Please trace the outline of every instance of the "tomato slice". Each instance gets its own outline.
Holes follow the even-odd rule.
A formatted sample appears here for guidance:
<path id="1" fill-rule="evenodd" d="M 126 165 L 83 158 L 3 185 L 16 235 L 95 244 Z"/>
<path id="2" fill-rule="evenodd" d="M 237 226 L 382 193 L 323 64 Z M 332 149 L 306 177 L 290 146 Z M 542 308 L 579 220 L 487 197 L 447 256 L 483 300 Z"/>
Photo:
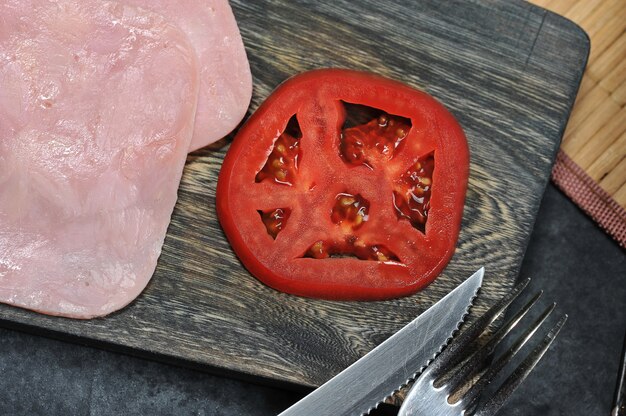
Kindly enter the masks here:
<path id="1" fill-rule="evenodd" d="M 435 279 L 453 255 L 459 234 L 469 173 L 469 151 L 463 131 L 452 115 L 431 96 L 401 83 L 366 73 L 340 69 L 321 69 L 297 75 L 280 85 L 241 128 L 226 155 L 219 177 L 217 191 L 218 216 L 227 237 L 244 266 L 262 282 L 280 291 L 303 296 L 342 300 L 374 300 L 404 296 L 414 293 Z"/>

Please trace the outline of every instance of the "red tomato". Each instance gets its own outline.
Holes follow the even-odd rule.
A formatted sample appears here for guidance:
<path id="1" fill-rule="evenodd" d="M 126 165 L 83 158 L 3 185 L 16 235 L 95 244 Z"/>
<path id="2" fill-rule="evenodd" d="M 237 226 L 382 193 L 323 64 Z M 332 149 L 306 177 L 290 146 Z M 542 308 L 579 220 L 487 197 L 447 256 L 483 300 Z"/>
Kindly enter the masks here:
<path id="1" fill-rule="evenodd" d="M 300 74 L 281 84 L 243 126 L 234 140 L 224 160 L 217 187 L 217 209 L 221 224 L 235 252 L 248 270 L 264 283 L 278 290 L 302 296 L 347 300 L 372 300 L 404 296 L 415 292 L 432 281 L 446 265 L 454 252 L 460 227 L 469 171 L 468 145 L 461 128 L 451 114 L 432 97 L 403 84 L 366 73 L 336 69 L 323 69 Z"/>

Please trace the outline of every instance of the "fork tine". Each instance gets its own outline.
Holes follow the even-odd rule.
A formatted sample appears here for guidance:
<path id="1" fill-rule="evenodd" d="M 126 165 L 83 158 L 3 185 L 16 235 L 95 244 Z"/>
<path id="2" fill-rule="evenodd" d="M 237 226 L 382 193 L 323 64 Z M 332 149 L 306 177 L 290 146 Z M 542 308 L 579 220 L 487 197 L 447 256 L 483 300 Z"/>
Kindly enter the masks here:
<path id="1" fill-rule="evenodd" d="M 493 353 L 497 346 L 510 332 L 537 302 L 544 291 L 540 291 L 525 305 L 497 331 L 487 343 L 475 352 L 472 355 L 458 370 L 454 371 L 454 374 L 445 382 L 450 392 L 454 391 L 467 381 L 471 375 L 475 374 L 479 369 L 483 368 L 486 361 Z"/>
<path id="2" fill-rule="evenodd" d="M 509 397 L 526 378 L 532 371 L 541 359 L 557 336 L 568 318 L 566 313 L 554 326 L 543 339 L 505 381 L 496 392 L 481 408 L 474 416 L 493 416 L 502 406 Z"/>
<path id="3" fill-rule="evenodd" d="M 520 335 L 510 348 L 495 362 L 490 367 L 470 389 L 466 393 L 462 400 L 468 407 L 472 405 L 482 392 L 493 380 L 500 372 L 504 367 L 517 353 L 535 333 L 555 308 L 556 304 L 554 303 L 545 309 L 542 313 L 524 333 Z"/>
<path id="4" fill-rule="evenodd" d="M 464 348 L 481 334 L 502 312 L 507 307 L 512 303 L 526 287 L 531 280 L 528 278 L 518 284 L 506 295 L 495 304 L 491 308 L 464 331 L 456 337 L 448 347 L 444 349 L 437 359 L 425 370 L 430 373 L 436 379 L 448 370 L 459 363 L 463 358 L 463 352 Z"/>

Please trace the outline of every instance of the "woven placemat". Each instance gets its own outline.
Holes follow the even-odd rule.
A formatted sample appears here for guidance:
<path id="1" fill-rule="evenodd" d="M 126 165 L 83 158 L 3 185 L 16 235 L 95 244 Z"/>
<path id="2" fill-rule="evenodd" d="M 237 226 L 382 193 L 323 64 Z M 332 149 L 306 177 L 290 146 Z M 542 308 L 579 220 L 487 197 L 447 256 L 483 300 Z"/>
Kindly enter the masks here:
<path id="1" fill-rule="evenodd" d="M 571 116 L 563 137 L 561 149 L 556 159 L 552 177 L 554 183 L 624 248 L 626 237 L 626 37 L 626 0 L 531 0 L 531 3 L 561 15 L 579 25 L 588 34 L 591 44 L 589 60 Z"/>
<path id="2" fill-rule="evenodd" d="M 623 247 L 626 248 L 626 210 L 622 207 L 571 159 L 564 151 L 559 151 L 552 173 L 552 182 L 566 194 Z"/>

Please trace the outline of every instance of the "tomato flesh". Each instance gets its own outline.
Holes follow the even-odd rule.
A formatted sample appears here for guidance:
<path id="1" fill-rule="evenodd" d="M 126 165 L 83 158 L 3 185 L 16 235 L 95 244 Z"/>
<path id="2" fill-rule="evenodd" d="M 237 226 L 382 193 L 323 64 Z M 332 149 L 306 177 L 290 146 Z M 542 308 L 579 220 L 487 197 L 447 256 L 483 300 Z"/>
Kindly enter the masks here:
<path id="1" fill-rule="evenodd" d="M 435 279 L 453 255 L 460 230 L 469 173 L 469 151 L 463 131 L 452 115 L 439 103 L 427 94 L 395 81 L 356 71 L 329 69 L 308 72 L 294 77 L 278 87 L 241 128 L 227 152 L 217 184 L 217 212 L 224 231 L 239 259 L 252 274 L 270 287 L 296 295 L 341 300 L 375 300 L 411 295 Z"/>
<path id="2" fill-rule="evenodd" d="M 331 257 L 347 257 L 351 256 L 362 260 L 387 261 L 397 261 L 398 259 L 392 252 L 385 247 L 380 245 L 372 245 L 368 244 L 354 235 L 353 231 L 358 230 L 368 220 L 369 202 L 359 194 L 355 195 L 347 193 L 342 193 L 337 195 L 336 200 L 331 213 L 331 219 L 335 224 L 340 225 L 345 236 L 342 240 L 334 241 L 330 241 L 320 240 L 314 243 L 303 256 L 318 259 L 323 259 Z"/>

